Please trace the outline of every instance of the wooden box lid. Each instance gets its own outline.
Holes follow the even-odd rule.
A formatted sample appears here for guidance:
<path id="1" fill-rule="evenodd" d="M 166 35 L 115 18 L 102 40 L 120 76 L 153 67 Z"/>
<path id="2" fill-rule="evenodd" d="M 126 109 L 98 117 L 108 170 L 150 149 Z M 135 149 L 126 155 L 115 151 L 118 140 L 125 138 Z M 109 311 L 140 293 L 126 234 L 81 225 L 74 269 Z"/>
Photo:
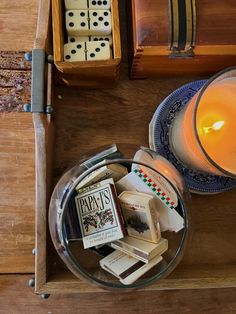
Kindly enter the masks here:
<path id="1" fill-rule="evenodd" d="M 225 46 L 236 45 L 236 4 L 235 0 L 227 0 L 223 1 L 219 0 L 212 1 L 204 0 L 196 0 L 198 1 L 187 0 L 186 3 L 195 5 L 196 21 L 195 47 L 210 46 L 215 46 L 217 50 L 221 48 L 217 46 Z M 136 49 L 141 48 L 157 46 L 163 46 L 168 47 L 170 38 L 171 26 L 171 5 L 177 7 L 184 15 L 185 0 L 160 0 L 156 1 L 152 0 L 132 0 L 133 30 L 133 44 Z"/>

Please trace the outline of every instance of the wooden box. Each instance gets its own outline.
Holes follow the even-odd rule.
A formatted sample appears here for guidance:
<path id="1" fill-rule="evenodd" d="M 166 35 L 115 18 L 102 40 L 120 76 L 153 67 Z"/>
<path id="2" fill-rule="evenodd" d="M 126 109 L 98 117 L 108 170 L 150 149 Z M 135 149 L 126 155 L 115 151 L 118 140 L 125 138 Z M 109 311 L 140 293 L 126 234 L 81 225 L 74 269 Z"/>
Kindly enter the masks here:
<path id="1" fill-rule="evenodd" d="M 113 58 L 109 60 L 99 61 L 71 62 L 64 62 L 64 45 L 67 41 L 65 25 L 65 15 L 64 0 L 52 0 L 53 33 L 53 45 L 54 63 L 59 73 L 60 79 L 69 86 L 75 86 L 95 88 L 100 88 L 113 87 L 119 78 L 119 70 L 121 59 L 121 51 L 120 34 L 119 21 L 118 0 L 111 0 L 112 6 L 111 5 L 112 20 L 113 52 Z"/>
<path id="2" fill-rule="evenodd" d="M 55 107 L 54 114 L 32 113 L 35 131 L 36 179 L 36 252 L 35 261 L 36 293 L 43 294 L 86 293 L 99 293 L 101 289 L 77 278 L 67 269 L 60 259 L 52 244 L 48 230 L 48 206 L 52 189 L 63 172 L 76 160 L 91 150 L 114 143 L 123 142 L 148 146 L 148 125 L 157 106 L 169 93 L 189 80 L 185 78 L 166 78 L 143 81 L 130 81 L 127 76 L 125 66 L 122 70 L 122 80 L 115 90 L 79 90 L 65 86 L 55 86 L 49 71 L 53 69 L 49 67 L 47 95 L 48 102 Z M 192 217 L 192 237 L 181 263 L 170 276 L 146 288 L 145 291 L 151 291 L 167 289 L 191 289 L 236 287 L 236 230 L 235 226 L 236 212 L 235 208 L 236 200 L 235 189 L 221 194 L 208 196 L 192 195 L 192 205 L 189 209 Z M 45 12 L 49 12 L 50 0 L 42 0 L 41 5 L 39 23 L 35 47 L 37 49 L 45 49 L 49 54 L 48 33 L 49 18 L 45 18 Z M 125 10 L 125 2 L 121 1 L 120 8 L 123 17 Z M 53 96 L 51 86 L 55 89 Z"/>
<path id="3" fill-rule="evenodd" d="M 236 64 L 236 4 L 234 0 L 217 1 L 193 0 L 160 0 L 156 1 L 150 0 L 128 0 L 129 18 L 129 32 L 132 36 L 129 37 L 130 72 L 131 78 L 142 78 L 160 75 L 181 75 L 185 74 L 198 75 L 202 75 L 211 74 L 222 69 Z"/>

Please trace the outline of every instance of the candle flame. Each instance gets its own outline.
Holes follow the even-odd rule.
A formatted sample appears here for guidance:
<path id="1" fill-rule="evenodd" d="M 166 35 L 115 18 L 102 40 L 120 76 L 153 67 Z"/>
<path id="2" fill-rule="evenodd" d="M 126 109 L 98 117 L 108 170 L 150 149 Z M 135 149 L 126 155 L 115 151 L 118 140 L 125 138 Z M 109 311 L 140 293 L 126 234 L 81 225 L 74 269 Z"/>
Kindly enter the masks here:
<path id="1" fill-rule="evenodd" d="M 218 121 L 214 123 L 212 127 L 213 130 L 215 131 L 219 130 L 224 126 L 225 122 L 223 121 Z"/>
<path id="2" fill-rule="evenodd" d="M 217 131 L 219 130 L 224 126 L 225 122 L 223 121 L 219 121 L 215 122 L 211 127 L 203 127 L 203 130 L 205 134 L 207 134 L 213 131 Z"/>

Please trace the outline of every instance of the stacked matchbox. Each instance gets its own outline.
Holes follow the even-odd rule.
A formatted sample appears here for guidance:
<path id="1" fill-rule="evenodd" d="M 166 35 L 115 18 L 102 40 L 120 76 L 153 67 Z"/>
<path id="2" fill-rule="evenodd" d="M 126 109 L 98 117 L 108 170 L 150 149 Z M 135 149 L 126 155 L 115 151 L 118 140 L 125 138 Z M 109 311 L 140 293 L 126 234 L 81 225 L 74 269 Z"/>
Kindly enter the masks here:
<path id="1" fill-rule="evenodd" d="M 131 169 L 126 168 L 123 164 L 112 163 L 106 164 L 102 161 L 99 168 L 91 173 L 78 184 L 75 195 L 73 197 L 80 230 L 79 234 L 81 235 L 85 249 L 91 249 L 99 252 L 99 248 L 109 246 L 108 255 L 105 255 L 100 261 L 101 268 L 118 278 L 122 284 L 128 285 L 133 283 L 152 268 L 164 260 L 162 256 L 168 248 L 168 240 L 162 237 L 161 233 L 165 231 L 174 232 L 179 232 L 184 226 L 184 218 L 177 212 L 178 200 L 177 194 L 169 182 L 163 177 L 155 171 L 143 165 L 137 163 L 133 163 Z M 134 157 L 134 161 L 147 162 L 147 158 L 152 158 L 143 150 L 139 150 Z M 107 250 L 102 250 L 103 254 Z M 111 248 L 114 249 L 111 254 Z"/>
<path id="2" fill-rule="evenodd" d="M 65 6 L 66 12 L 65 16 L 66 22 L 66 29 L 68 37 L 68 42 L 64 46 L 64 61 L 72 62 L 81 61 L 86 61 L 109 60 L 112 56 L 112 47 L 113 43 L 112 34 L 111 1 L 111 0 L 96 1 L 94 0 L 65 0 Z"/>

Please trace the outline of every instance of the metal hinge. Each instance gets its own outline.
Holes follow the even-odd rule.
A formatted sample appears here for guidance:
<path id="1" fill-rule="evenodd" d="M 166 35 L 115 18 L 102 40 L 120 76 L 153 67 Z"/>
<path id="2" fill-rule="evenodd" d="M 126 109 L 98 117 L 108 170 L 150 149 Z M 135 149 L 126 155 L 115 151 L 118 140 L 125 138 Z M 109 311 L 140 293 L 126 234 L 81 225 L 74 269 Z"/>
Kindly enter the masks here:
<path id="1" fill-rule="evenodd" d="M 194 56 L 194 52 L 192 47 L 189 48 L 185 50 L 178 50 L 178 49 L 174 47 L 172 48 L 171 49 L 171 53 L 170 51 L 169 58 L 172 59 L 186 59 L 193 58 Z"/>
<path id="2" fill-rule="evenodd" d="M 43 49 L 33 49 L 32 53 L 26 53 L 24 58 L 28 61 L 32 61 L 32 65 L 31 88 L 31 104 L 24 104 L 24 110 L 28 112 L 37 113 L 52 113 L 52 107 L 46 105 L 46 95 L 45 91 L 46 85 L 45 72 L 46 62 L 53 63 L 53 58 L 50 54 L 48 57 Z"/>
<path id="3" fill-rule="evenodd" d="M 44 108 L 45 104 L 45 58 L 45 51 L 41 49 L 33 49 L 32 54 L 32 70 L 31 101 L 31 112 L 38 113 L 43 113 L 45 112 Z"/>

